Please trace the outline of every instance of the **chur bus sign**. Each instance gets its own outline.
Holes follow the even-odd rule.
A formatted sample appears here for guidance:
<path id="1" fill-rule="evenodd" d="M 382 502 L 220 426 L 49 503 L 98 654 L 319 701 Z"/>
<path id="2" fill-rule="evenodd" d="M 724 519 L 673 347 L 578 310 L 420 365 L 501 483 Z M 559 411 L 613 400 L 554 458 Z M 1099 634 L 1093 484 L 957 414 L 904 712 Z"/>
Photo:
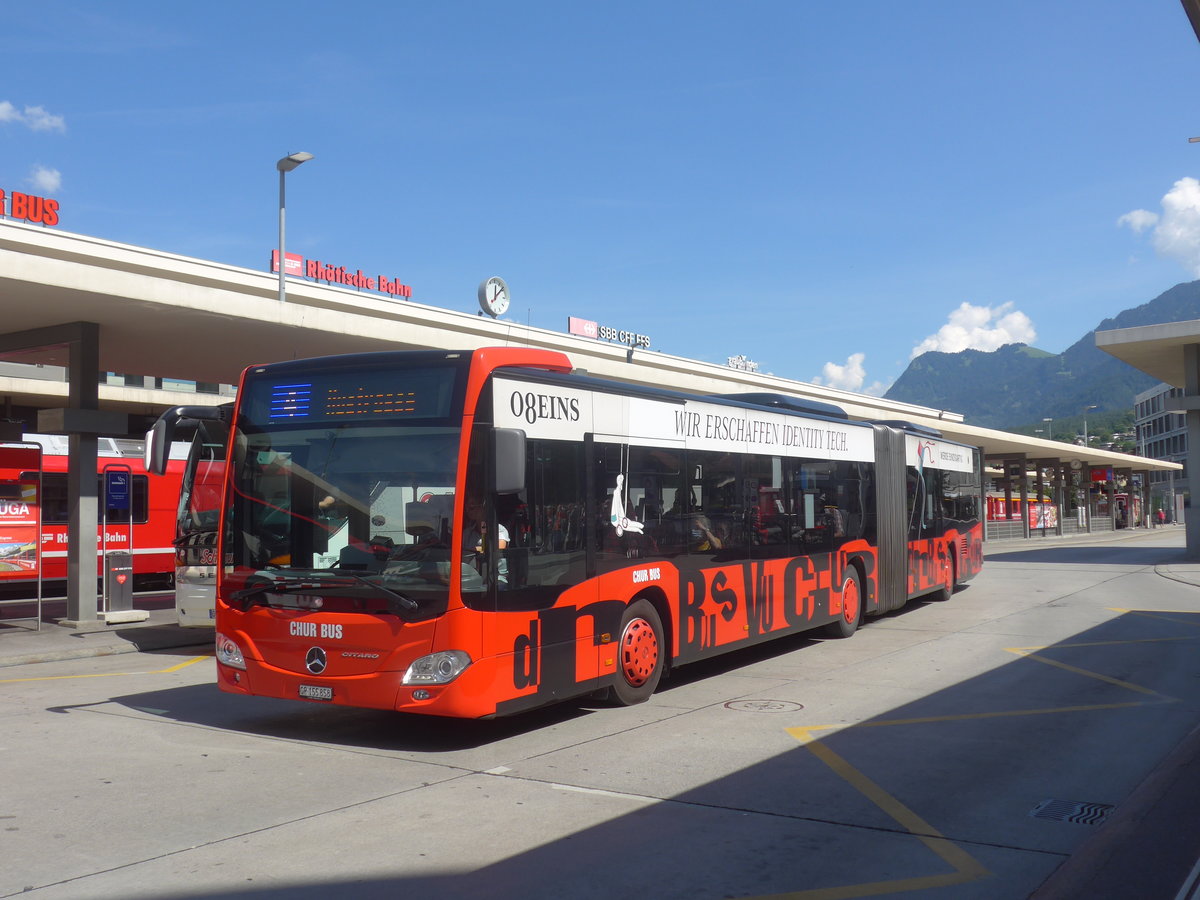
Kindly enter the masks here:
<path id="1" fill-rule="evenodd" d="M 53 226 L 59 224 L 59 201 L 19 192 L 6 192 L 0 189 L 0 215 L 33 223 Z"/>

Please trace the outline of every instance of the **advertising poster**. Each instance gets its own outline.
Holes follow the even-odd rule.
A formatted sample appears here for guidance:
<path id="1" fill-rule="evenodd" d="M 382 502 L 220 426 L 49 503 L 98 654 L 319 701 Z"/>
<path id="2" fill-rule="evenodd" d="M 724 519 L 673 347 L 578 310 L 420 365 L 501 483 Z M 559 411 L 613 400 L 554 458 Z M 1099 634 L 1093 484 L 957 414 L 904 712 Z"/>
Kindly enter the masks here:
<path id="1" fill-rule="evenodd" d="M 18 578 L 26 580 L 38 574 L 40 563 L 40 524 L 38 488 L 41 463 L 41 448 L 0 446 L 0 580 Z"/>

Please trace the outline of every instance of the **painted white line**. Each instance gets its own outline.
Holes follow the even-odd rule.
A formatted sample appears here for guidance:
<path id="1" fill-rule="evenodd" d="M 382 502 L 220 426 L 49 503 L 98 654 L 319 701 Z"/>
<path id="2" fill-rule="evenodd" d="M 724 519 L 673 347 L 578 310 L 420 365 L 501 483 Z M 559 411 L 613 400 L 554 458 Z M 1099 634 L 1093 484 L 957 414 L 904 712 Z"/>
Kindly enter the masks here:
<path id="1" fill-rule="evenodd" d="M 556 790 L 623 799 L 650 804 L 655 804 L 663 802 L 660 798 L 647 797 L 643 795 L 639 795 L 605 790 L 585 788 L 557 783 L 550 783 L 550 787 Z"/>

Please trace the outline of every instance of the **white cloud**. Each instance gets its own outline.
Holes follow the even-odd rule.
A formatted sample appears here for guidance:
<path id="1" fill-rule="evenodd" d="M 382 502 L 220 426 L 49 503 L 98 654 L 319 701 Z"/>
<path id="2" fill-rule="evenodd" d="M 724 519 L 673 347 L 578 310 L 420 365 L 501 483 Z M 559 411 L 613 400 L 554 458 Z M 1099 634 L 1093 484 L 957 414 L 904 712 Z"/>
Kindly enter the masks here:
<path id="1" fill-rule="evenodd" d="M 991 351 L 1010 343 L 1032 343 L 1036 338 L 1036 332 L 1031 320 L 1024 313 L 1012 309 L 1013 305 L 1010 301 L 997 307 L 976 306 L 964 301 L 959 307 L 950 313 L 947 323 L 940 328 L 937 333 L 926 338 L 912 351 L 911 359 L 930 351 L 957 352 L 967 349 Z"/>
<path id="2" fill-rule="evenodd" d="M 1159 220 L 1158 214 L 1142 209 L 1137 209 L 1123 215 L 1117 220 L 1117 225 L 1128 225 L 1135 233 L 1139 233 L 1157 224 Z"/>
<path id="3" fill-rule="evenodd" d="M 66 132 L 65 119 L 60 115 L 50 114 L 41 106 L 26 107 L 24 113 L 25 121 L 33 131 L 53 131 Z"/>
<path id="4" fill-rule="evenodd" d="M 1129 225 L 1136 234 L 1152 226 L 1151 239 L 1156 252 L 1161 257 L 1173 260 L 1183 266 L 1195 277 L 1200 277 L 1200 180 L 1186 176 L 1175 182 L 1171 189 L 1162 199 L 1163 212 L 1161 216 L 1144 210 L 1135 210 L 1118 218 L 1118 225 Z"/>
<path id="5" fill-rule="evenodd" d="M 1161 220 L 1154 229 L 1153 242 L 1158 255 L 1180 262 L 1195 276 L 1200 276 L 1200 182 L 1193 178 L 1183 178 L 1176 182 L 1172 189 L 1162 199 L 1164 212 Z"/>
<path id="6" fill-rule="evenodd" d="M 23 111 L 19 110 L 9 101 L 0 101 L 0 122 L 13 122 L 25 125 L 33 131 L 51 131 L 66 132 L 65 117 L 47 112 L 43 106 L 26 106 Z"/>
<path id="7" fill-rule="evenodd" d="M 51 169 L 41 166 L 35 166 L 28 179 L 35 189 L 47 193 L 53 193 L 60 190 L 62 181 L 61 173 L 55 169 Z"/>
<path id="8" fill-rule="evenodd" d="M 843 366 L 830 362 L 824 364 L 821 376 L 812 378 L 813 384 L 824 384 L 835 388 L 858 392 L 867 377 L 863 365 L 865 358 L 865 353 L 852 353 Z"/>

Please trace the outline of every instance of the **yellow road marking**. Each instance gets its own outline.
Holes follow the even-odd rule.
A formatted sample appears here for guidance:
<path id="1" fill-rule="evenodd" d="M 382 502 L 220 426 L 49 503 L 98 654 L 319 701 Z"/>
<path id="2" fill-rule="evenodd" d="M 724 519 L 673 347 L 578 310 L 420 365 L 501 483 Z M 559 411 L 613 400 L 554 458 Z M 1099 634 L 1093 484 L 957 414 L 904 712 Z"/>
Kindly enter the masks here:
<path id="1" fill-rule="evenodd" d="M 1132 615 L 1136 615 L 1157 620 L 1200 627 L 1200 620 L 1197 620 L 1195 613 L 1189 613 L 1185 611 L 1153 610 L 1143 610 L 1109 607 L 1109 611 Z"/>
<path id="2" fill-rule="evenodd" d="M 1168 642 L 1194 641 L 1198 638 L 1191 636 L 1175 636 L 1177 637 L 1153 638 L 1089 642 L 1066 643 L 1018 648 L 1005 648 L 1011 651 L 1022 650 L 1027 650 L 1031 651 L 1048 649 L 1085 648 Z"/>
<path id="3" fill-rule="evenodd" d="M 1026 658 L 1033 659 L 1048 665 L 1123 688 L 1135 692 L 1149 695 L 1163 697 L 1159 692 L 1135 684 L 1087 670 L 1051 659 L 1019 648 L 1005 648 L 1010 652 Z"/>
<path id="4" fill-rule="evenodd" d="M 799 740 L 799 732 L 811 732 L 840 729 L 846 730 L 948 722 L 1043 715 L 1120 709 L 1154 705 L 1158 703 L 1177 702 L 1173 698 L 1163 697 L 1157 701 L 1132 701 L 1116 703 L 1080 705 L 1072 706 L 956 714 L 863 722 L 859 723 L 807 726 L 785 729 L 790 734 Z"/>
<path id="5" fill-rule="evenodd" d="M 924 890 L 972 882 L 991 873 L 984 866 L 944 836 L 916 813 L 886 791 L 825 744 L 813 736 L 811 732 L 840 726 L 812 726 L 785 729 L 818 759 L 910 834 L 919 840 L 938 857 L 952 867 L 953 872 L 910 878 L 774 894 L 770 900 L 841 900 L 891 893 Z"/>
<path id="6" fill-rule="evenodd" d="M 201 655 L 163 669 L 139 672 L 96 673 L 75 675 L 47 676 L 11 679 L 0 679 L 0 684 L 4 684 L 41 681 L 98 678 L 125 677 L 139 675 L 147 675 L 168 674 L 176 672 L 201 661 L 211 658 L 211 655 Z"/>
<path id="7" fill-rule="evenodd" d="M 935 875 L 782 893 L 757 900 L 838 900 L 924 890 L 973 882 L 991 874 L 984 866 L 814 736 L 814 732 L 936 723 L 1120 709 L 1178 702 L 1173 698 L 1143 686 L 1057 661 L 1034 651 L 1186 640 L 1194 638 L 1168 638 L 1097 642 L 1018 648 L 1006 648 L 1007 652 L 1155 699 L 1114 703 L 917 717 L 856 723 L 793 727 L 785 730 L 827 767 L 951 867 L 955 871 Z M 1152 618 L 1172 619 L 1147 613 Z M 1129 610 L 1113 610 L 1124 613 L 1134 612 Z"/>

